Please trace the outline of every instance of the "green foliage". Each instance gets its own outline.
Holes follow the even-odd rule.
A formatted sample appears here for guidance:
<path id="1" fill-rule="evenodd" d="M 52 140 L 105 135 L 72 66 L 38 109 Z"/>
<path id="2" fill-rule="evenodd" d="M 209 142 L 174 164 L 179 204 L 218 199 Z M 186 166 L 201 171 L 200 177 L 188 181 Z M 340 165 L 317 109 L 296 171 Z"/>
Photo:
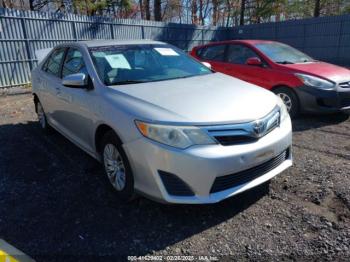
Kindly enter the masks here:
<path id="1" fill-rule="evenodd" d="M 75 12 L 80 14 L 93 15 L 101 15 L 108 10 L 121 9 L 119 10 L 130 11 L 132 8 L 132 0 L 73 0 L 73 7 Z"/>

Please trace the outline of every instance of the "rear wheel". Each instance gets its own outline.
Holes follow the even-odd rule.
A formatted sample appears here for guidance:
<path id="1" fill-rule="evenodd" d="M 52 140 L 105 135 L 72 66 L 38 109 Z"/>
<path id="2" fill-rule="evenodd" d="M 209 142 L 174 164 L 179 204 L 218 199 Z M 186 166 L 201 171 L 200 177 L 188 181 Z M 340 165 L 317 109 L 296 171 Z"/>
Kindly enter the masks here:
<path id="1" fill-rule="evenodd" d="M 134 197 L 134 181 L 132 172 L 126 155 L 123 149 L 119 140 L 113 131 L 108 131 L 102 140 L 101 150 L 104 169 L 108 179 L 114 190 L 117 193 L 118 197 L 124 201 L 131 201 Z"/>
<path id="2" fill-rule="evenodd" d="M 298 99 L 296 95 L 290 88 L 285 87 L 282 87 L 278 88 L 273 90 L 273 91 L 276 95 L 280 97 L 284 103 L 288 111 L 291 118 L 292 118 L 296 117 L 299 113 L 299 103 Z"/>

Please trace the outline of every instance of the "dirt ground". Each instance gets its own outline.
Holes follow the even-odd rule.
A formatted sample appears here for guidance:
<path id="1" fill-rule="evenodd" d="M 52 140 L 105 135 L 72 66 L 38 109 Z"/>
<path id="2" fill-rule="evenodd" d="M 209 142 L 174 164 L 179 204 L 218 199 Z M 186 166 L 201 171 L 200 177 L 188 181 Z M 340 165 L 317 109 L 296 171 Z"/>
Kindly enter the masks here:
<path id="1" fill-rule="evenodd" d="M 140 198 L 129 204 L 121 204 L 111 190 L 98 163 L 56 132 L 50 135 L 44 135 L 38 126 L 31 95 L 21 94 L 0 97 L 0 237 L 38 261 L 98 261 L 116 261 L 125 260 L 127 255 L 211 255 L 221 260 L 280 260 L 289 261 L 312 260 L 350 260 L 350 120 L 348 115 L 342 114 L 322 116 L 305 116 L 293 121 L 293 148 L 294 164 L 292 168 L 273 179 L 269 185 L 264 185 L 215 205 L 188 206 L 180 205 L 164 205 Z"/>

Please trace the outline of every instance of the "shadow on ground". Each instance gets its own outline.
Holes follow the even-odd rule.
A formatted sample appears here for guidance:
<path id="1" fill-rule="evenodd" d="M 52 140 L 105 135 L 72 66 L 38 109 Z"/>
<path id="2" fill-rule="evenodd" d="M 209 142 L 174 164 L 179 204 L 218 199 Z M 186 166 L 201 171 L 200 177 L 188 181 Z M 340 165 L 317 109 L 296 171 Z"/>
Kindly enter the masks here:
<path id="1" fill-rule="evenodd" d="M 62 261 L 62 255 L 66 255 L 63 261 L 78 260 L 90 261 L 92 257 L 88 255 L 105 256 L 115 261 L 122 255 L 145 255 L 168 247 L 209 229 L 225 222 L 251 206 L 267 194 L 269 188 L 266 184 L 218 204 L 194 206 L 184 205 L 163 205 L 141 198 L 127 204 L 119 202 L 105 178 L 99 163 L 83 152 L 55 131 L 50 135 L 44 135 L 35 121 L 24 124 L 9 124 L 0 126 L 0 237 L 39 261 Z M 338 114 L 329 116 L 303 116 L 293 121 L 293 125 L 296 132 L 329 125 L 335 125 L 349 119 L 348 115 Z"/>
<path id="2" fill-rule="evenodd" d="M 322 115 L 303 115 L 293 120 L 293 132 L 298 132 L 326 126 L 339 124 L 348 120 L 350 116 L 349 114 L 341 113 L 334 113 L 336 114 Z"/>
<path id="3" fill-rule="evenodd" d="M 125 205 L 118 201 L 104 176 L 98 163 L 55 131 L 48 136 L 42 133 L 35 121 L 24 124 L 4 125 L 0 127 L 0 236 L 26 253 L 39 261 L 62 260 L 57 254 L 66 255 L 65 261 L 73 256 L 85 256 L 90 254 L 102 256 L 141 255 L 150 253 L 154 250 L 160 250 L 223 222 L 239 213 L 257 201 L 268 192 L 268 184 L 264 185 L 218 204 L 201 206 L 163 205 L 141 198 Z"/>

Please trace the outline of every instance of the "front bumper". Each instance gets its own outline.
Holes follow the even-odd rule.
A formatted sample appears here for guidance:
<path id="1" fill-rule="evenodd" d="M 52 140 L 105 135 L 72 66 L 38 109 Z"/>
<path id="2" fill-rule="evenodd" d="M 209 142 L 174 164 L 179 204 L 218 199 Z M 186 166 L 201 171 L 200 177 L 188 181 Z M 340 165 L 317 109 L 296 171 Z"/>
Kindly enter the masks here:
<path id="1" fill-rule="evenodd" d="M 306 86 L 302 86 L 294 89 L 299 99 L 301 111 L 303 112 L 318 113 L 331 113 L 343 111 L 350 111 L 350 88 L 345 89 L 338 88 L 335 90 L 323 90 L 311 87 Z"/>
<path id="2" fill-rule="evenodd" d="M 210 193 L 214 182 L 217 177 L 233 174 L 255 167 L 272 159 L 279 155 L 286 150 L 291 148 L 292 140 L 291 123 L 289 118 L 278 127 L 265 136 L 253 143 L 242 144 L 230 146 L 215 145 L 199 146 L 194 146 L 185 150 L 181 150 L 162 145 L 145 138 L 141 138 L 130 143 L 124 144 L 124 148 L 128 156 L 134 174 L 135 190 L 157 201 L 171 203 L 199 204 L 208 203 L 215 203 L 266 182 L 292 165 L 292 158 L 290 149 L 287 157 L 277 166 L 258 177 L 237 186 L 223 190 L 218 192 Z M 160 171 L 176 175 L 181 180 L 193 191 L 194 196 L 183 196 L 170 194 L 165 186 L 159 173 Z"/>

